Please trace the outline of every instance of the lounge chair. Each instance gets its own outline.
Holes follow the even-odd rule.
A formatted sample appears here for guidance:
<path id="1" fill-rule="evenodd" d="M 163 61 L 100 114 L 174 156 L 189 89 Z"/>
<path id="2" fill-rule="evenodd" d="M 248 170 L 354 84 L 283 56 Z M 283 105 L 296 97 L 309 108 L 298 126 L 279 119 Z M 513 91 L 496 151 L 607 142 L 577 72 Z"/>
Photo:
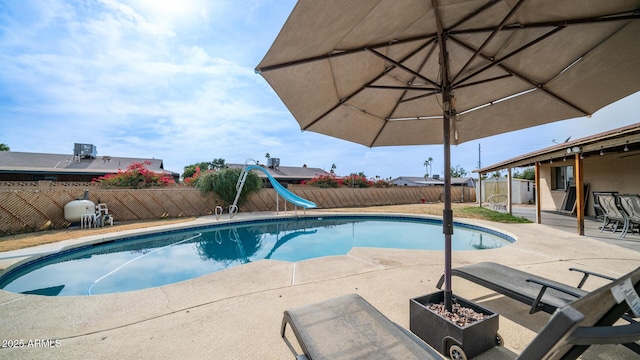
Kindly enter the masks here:
<path id="1" fill-rule="evenodd" d="M 517 359 L 576 359 L 592 345 L 599 344 L 621 344 L 626 346 L 637 353 L 640 346 L 637 342 L 640 338 L 640 323 L 633 321 L 627 325 L 612 326 L 630 310 L 630 306 L 627 301 L 619 301 L 614 297 L 612 289 L 620 287 L 627 283 L 632 289 L 629 293 L 635 291 L 636 301 L 638 292 L 640 292 L 640 267 L 618 279 L 574 301 L 569 305 L 557 310 L 547 324 L 521 354 Z"/>
<path id="2" fill-rule="evenodd" d="M 290 325 L 303 353 L 296 359 L 442 359 L 441 355 L 429 347 L 414 335 L 391 321 L 358 295 L 352 294 L 285 311 L 281 329 L 281 334 L 293 352 L 298 354 L 285 337 L 286 324 Z M 555 312 L 547 324 L 520 355 L 517 359 L 576 359 L 592 344 L 614 344 L 631 343 L 640 339 L 640 323 L 634 322 L 628 325 L 611 326 L 631 309 L 626 301 L 618 303 L 613 295 L 612 290 L 629 280 L 636 292 L 640 291 L 640 267 L 630 273 L 588 294 Z"/>
<path id="3" fill-rule="evenodd" d="M 309 305 L 285 311 L 282 323 L 281 334 L 293 352 L 297 353 L 286 339 L 285 335 L 286 325 L 289 324 L 303 352 L 297 359 L 404 359 L 443 359 L 440 355 L 415 335 L 390 320 L 360 296 L 355 294 L 350 294 Z"/>
<path id="4" fill-rule="evenodd" d="M 496 263 L 488 262 L 482 262 L 452 269 L 452 276 L 458 276 L 506 296 L 531 306 L 529 313 L 532 314 L 540 310 L 553 315 L 558 309 L 568 305 L 574 306 L 576 301 L 592 294 L 582 289 L 589 276 L 596 276 L 617 283 L 618 279 L 593 272 L 574 268 L 568 270 L 580 272 L 583 276 L 579 284 L 575 287 Z M 622 344 L 640 355 L 640 343 Z M 637 323 L 632 317 L 626 315 L 622 318 L 631 323 Z M 444 281 L 443 275 L 435 286 L 441 288 Z M 640 268 L 635 271 L 640 272 Z"/>
<path id="5" fill-rule="evenodd" d="M 552 314 L 558 309 L 587 294 L 582 288 L 590 275 L 613 281 L 614 278 L 588 271 L 574 268 L 568 270 L 581 272 L 584 276 L 576 287 L 541 277 L 503 265 L 491 262 L 482 262 L 452 269 L 452 276 L 460 277 L 531 306 L 529 314 L 541 311 Z M 442 276 L 435 287 L 441 288 L 444 282 L 444 276 Z"/>
<path id="6" fill-rule="evenodd" d="M 604 210 L 601 205 L 599 201 L 599 196 L 604 195 L 614 195 L 619 193 L 616 191 L 594 191 L 592 192 L 593 200 L 593 205 L 596 219 L 600 219 L 604 220 L 605 211 Z"/>
<path id="7" fill-rule="evenodd" d="M 640 226 L 640 196 L 636 194 L 624 194 L 622 195 L 617 195 L 618 203 L 624 212 L 625 218 L 625 223 L 623 227 L 621 237 L 625 237 L 630 230 L 632 234 L 636 227 Z"/>
<path id="8" fill-rule="evenodd" d="M 617 232 L 619 226 L 624 226 L 626 219 L 624 211 L 620 206 L 619 201 L 617 198 L 617 193 L 600 193 L 595 195 L 597 199 L 598 203 L 600 207 L 604 212 L 603 219 L 603 223 L 600 232 L 601 232 L 610 225 L 612 232 Z"/>

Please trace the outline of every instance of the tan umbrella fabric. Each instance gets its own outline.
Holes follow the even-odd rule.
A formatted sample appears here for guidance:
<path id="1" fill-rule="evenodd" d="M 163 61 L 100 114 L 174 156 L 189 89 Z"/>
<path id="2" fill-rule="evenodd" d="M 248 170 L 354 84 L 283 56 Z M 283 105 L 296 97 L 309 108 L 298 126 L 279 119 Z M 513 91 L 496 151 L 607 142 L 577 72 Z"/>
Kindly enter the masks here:
<path id="1" fill-rule="evenodd" d="M 450 72 L 457 115 L 451 126 L 451 139 L 454 144 L 559 120 L 585 116 L 640 89 L 640 22 L 638 18 L 639 1 L 597 0 L 468 1 L 456 0 L 438 1 L 435 12 L 431 1 L 419 0 L 325 0 L 321 1 L 303 0 L 298 2 L 279 35 L 257 69 L 275 90 L 299 123 L 301 128 L 369 146 L 442 144 L 441 120 L 443 111 L 440 94 L 441 74 L 436 32 L 436 11 L 446 33 Z M 515 94 L 522 95 L 503 101 L 499 101 Z M 504 20 L 503 28 L 496 31 Z"/>
<path id="2" fill-rule="evenodd" d="M 453 232 L 450 173 L 450 145 L 560 120 L 585 116 L 640 89 L 640 0 L 299 0 L 274 43 L 255 70 L 269 82 L 304 130 L 320 133 L 372 147 L 400 145 L 443 144 L 445 177 L 443 224 L 445 243 L 445 305 L 451 309 L 451 236 Z"/>

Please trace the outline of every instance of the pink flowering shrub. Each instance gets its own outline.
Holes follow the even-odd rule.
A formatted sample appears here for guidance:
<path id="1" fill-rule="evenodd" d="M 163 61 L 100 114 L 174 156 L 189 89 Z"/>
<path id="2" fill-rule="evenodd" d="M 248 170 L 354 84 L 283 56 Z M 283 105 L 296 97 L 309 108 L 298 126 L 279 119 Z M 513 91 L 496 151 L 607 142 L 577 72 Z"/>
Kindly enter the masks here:
<path id="1" fill-rule="evenodd" d="M 307 181 L 302 181 L 302 185 L 319 187 L 322 188 L 335 188 L 339 187 L 343 185 L 342 179 L 338 179 L 332 174 L 328 175 L 320 175 L 313 178 Z"/>
<path id="2" fill-rule="evenodd" d="M 391 187 L 392 185 L 388 180 L 379 180 L 375 181 L 372 179 L 367 179 L 364 174 L 360 173 L 361 174 L 352 174 L 346 177 L 338 178 L 334 174 L 326 175 L 319 175 L 308 181 L 302 181 L 302 185 L 319 187 L 324 188 L 331 188 L 346 187 L 357 188 L 380 187 Z"/>
<path id="3" fill-rule="evenodd" d="M 195 171 L 195 173 L 191 176 L 184 179 L 184 183 L 190 186 L 197 186 L 198 179 L 199 179 L 201 175 L 201 171 L 199 166 L 196 166 Z"/>
<path id="4" fill-rule="evenodd" d="M 152 163 L 147 160 L 142 163 L 138 162 L 131 163 L 126 169 L 125 171 L 120 170 L 114 174 L 109 174 L 93 179 L 92 182 L 96 182 L 103 186 L 108 187 L 139 188 L 143 188 L 155 186 L 164 187 L 175 183 L 172 177 L 166 174 L 159 174 L 151 171 L 146 167 Z"/>

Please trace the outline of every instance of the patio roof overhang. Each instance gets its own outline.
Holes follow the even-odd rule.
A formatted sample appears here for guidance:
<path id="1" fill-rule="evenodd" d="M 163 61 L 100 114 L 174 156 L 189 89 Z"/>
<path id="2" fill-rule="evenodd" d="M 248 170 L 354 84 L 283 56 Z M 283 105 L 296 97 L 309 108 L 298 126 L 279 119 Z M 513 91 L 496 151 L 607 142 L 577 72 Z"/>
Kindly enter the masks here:
<path id="1" fill-rule="evenodd" d="M 556 161 L 572 157 L 578 152 L 584 157 L 599 156 L 601 152 L 604 154 L 619 153 L 628 156 L 640 156 L 640 122 L 632 125 L 612 130 L 576 140 L 563 143 L 529 153 L 512 158 L 480 169 L 474 170 L 472 172 L 483 174 L 511 168 L 526 167 L 532 166 L 537 163 L 543 163 L 551 161 Z"/>
<path id="2" fill-rule="evenodd" d="M 508 194 L 507 211 L 511 213 L 511 168 L 535 166 L 535 187 L 540 190 L 540 166 L 545 163 L 549 164 L 553 161 L 573 160 L 575 183 L 575 211 L 577 219 L 577 229 L 579 235 L 584 235 L 584 214 L 585 196 L 584 191 L 583 160 L 593 156 L 597 156 L 614 153 L 618 153 L 622 156 L 640 156 L 640 122 L 629 126 L 620 128 L 572 141 L 567 142 L 519 156 L 475 171 L 481 175 L 491 172 L 507 169 L 508 173 Z M 540 191 L 536 191 L 536 222 L 541 224 L 541 216 Z M 482 182 L 482 176 L 479 177 Z"/>

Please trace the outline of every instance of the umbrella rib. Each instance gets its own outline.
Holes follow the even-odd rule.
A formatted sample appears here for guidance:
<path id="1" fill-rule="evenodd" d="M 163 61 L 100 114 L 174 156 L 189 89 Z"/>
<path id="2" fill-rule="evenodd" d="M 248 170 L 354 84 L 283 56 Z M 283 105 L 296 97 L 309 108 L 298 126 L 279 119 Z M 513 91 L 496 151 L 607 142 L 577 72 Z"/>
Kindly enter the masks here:
<path id="1" fill-rule="evenodd" d="M 307 125 L 301 129 L 305 131 L 316 123 L 321 119 L 333 111 L 366 88 L 370 87 L 374 88 L 377 86 L 370 85 L 380 79 L 390 71 L 390 69 L 388 69 L 368 83 L 364 85 L 359 89 L 353 93 L 342 99 L 328 110 L 324 113 L 312 121 Z M 417 49 L 406 56 L 400 61 L 404 61 L 412 56 L 416 53 L 423 49 L 430 44 L 434 42 L 434 39 L 431 39 Z M 391 62 L 394 66 L 401 65 L 396 61 L 387 57 L 387 61 Z M 375 46 L 370 48 L 364 48 L 363 51 L 369 51 L 375 54 L 380 54 L 375 51 L 371 49 L 376 47 Z M 427 79 L 423 79 L 426 81 L 431 82 Z"/>
<path id="2" fill-rule="evenodd" d="M 421 87 L 401 86 L 396 86 L 376 85 L 366 85 L 363 87 L 374 89 L 395 90 L 416 91 L 436 91 L 440 92 L 438 88 L 425 88 Z"/>
<path id="3" fill-rule="evenodd" d="M 367 47 L 340 50 L 330 53 L 286 62 L 262 67 L 254 69 L 257 73 L 261 73 L 297 65 L 328 59 L 333 57 L 347 55 L 368 50 L 427 39 L 432 39 L 438 34 L 425 34 L 403 39 L 394 40 L 371 45 Z M 543 27 L 550 27 L 576 25 L 587 23 L 604 22 L 640 19 L 640 13 L 637 11 L 591 18 L 568 20 L 527 24 L 514 24 L 503 27 L 502 31 L 517 30 L 528 28 Z M 494 31 L 495 27 L 484 28 L 460 30 L 449 30 L 447 34 L 451 35 L 477 33 Z M 465 21 L 478 14 L 473 13 L 463 20 Z M 453 26 L 459 26 L 463 21 L 462 20 Z M 479 11 L 485 10 L 485 7 L 479 9 Z"/>
<path id="4" fill-rule="evenodd" d="M 303 131 L 305 131 L 316 123 L 321 119 L 333 111 L 366 88 L 382 88 L 382 86 L 370 85 L 375 82 L 381 78 L 388 73 L 391 69 L 388 69 L 382 73 L 374 79 L 368 83 L 364 85 L 359 89 L 353 93 L 342 99 L 328 110 L 324 113 L 309 123 L 309 124 L 302 128 Z M 374 54 L 382 56 L 386 60 L 390 62 L 395 66 L 401 66 L 405 70 L 414 73 L 413 71 L 403 66 L 398 62 L 383 55 L 377 52 L 371 48 L 364 48 L 365 52 L 367 50 Z M 401 60 L 404 61 L 412 56 L 416 53 L 423 49 L 430 44 L 433 43 L 434 39 L 430 39 L 432 40 L 427 42 Z M 424 80 L 431 83 L 433 82 L 425 78 Z M 419 77 L 423 78 L 422 76 Z"/>
<path id="5" fill-rule="evenodd" d="M 481 56 L 490 62 L 489 64 L 475 71 L 453 85 L 453 87 L 456 87 L 464 82 L 493 67 L 499 65 L 511 57 L 523 51 L 545 39 L 551 36 L 564 28 L 565 27 L 558 27 L 548 32 L 534 40 L 524 45 L 510 53 L 501 58 L 497 60 L 493 58 L 485 56 L 481 54 L 472 47 L 453 36 L 449 37 L 455 42 L 471 51 L 475 51 L 477 55 Z"/>
<path id="6" fill-rule="evenodd" d="M 503 19 L 498 25 L 485 40 L 482 45 L 478 48 L 465 64 L 451 80 L 451 83 L 454 83 L 457 78 L 466 70 L 482 51 L 493 39 L 502 29 L 505 25 L 508 20 L 517 12 L 525 0 L 519 0 L 518 2 Z"/>
<path id="7" fill-rule="evenodd" d="M 409 98 L 400 100 L 399 103 L 412 101 L 423 98 L 428 97 L 439 94 L 441 93 L 441 89 L 435 89 L 433 92 L 425 94 L 419 95 Z"/>
<path id="8" fill-rule="evenodd" d="M 552 27 L 559 27 L 604 22 L 608 22 L 628 20 L 640 19 L 640 9 L 633 10 L 635 11 L 616 14 L 606 15 L 597 17 L 576 19 L 555 21 L 524 24 L 518 23 L 504 26 L 502 30 L 504 31 L 515 30 L 520 30 L 529 28 Z M 471 34 L 478 33 L 491 32 L 495 30 L 495 27 L 486 27 L 488 28 L 483 28 L 459 30 L 450 30 L 449 35 Z"/>
<path id="9" fill-rule="evenodd" d="M 400 103 L 414 99 L 415 98 L 408 99 L 404 99 L 409 90 L 415 90 L 415 88 L 409 87 L 405 87 L 403 93 L 388 114 L 383 125 L 380 128 L 370 144 L 369 147 L 373 146 L 388 124 L 391 116 L 396 110 Z M 436 48 L 437 44 L 435 41 L 429 42 L 433 44 L 427 55 L 423 58 L 422 62 L 418 68 L 418 72 L 422 71 L 424 67 L 433 54 Z M 441 89 L 434 88 L 436 89 L 430 89 L 433 91 L 425 96 L 430 96 L 439 93 Z M 424 48 L 424 46 L 419 49 L 415 51 L 411 54 L 405 57 L 404 61 L 409 58 Z M 415 76 L 411 80 L 411 84 L 415 80 Z M 419 96 L 420 99 L 424 96 Z M 425 44 L 426 47 L 429 44 Z"/>
<path id="10" fill-rule="evenodd" d="M 460 85 L 454 85 L 454 88 L 458 89 L 462 88 L 469 87 L 495 81 L 500 80 L 507 78 L 509 78 L 513 76 L 512 74 L 508 74 L 500 76 L 499 76 L 492 78 L 481 80 L 474 82 L 469 83 Z"/>
<path id="11" fill-rule="evenodd" d="M 384 60 L 393 64 L 397 67 L 435 86 L 439 86 L 435 82 L 429 79 L 415 71 L 392 59 L 372 49 L 366 49 L 373 54 L 383 59 Z M 422 46 L 411 54 L 406 57 L 401 61 L 403 61 L 410 57 L 414 54 L 421 50 L 426 46 L 432 42 L 428 42 L 423 46 Z"/>
<path id="12" fill-rule="evenodd" d="M 585 115 L 589 115 L 589 112 L 582 109 L 576 105 L 544 88 L 544 84 L 540 84 L 517 72 L 511 69 L 500 63 L 496 63 L 495 65 L 501 68 L 510 74 L 534 86 L 538 90 L 542 91 L 555 99 L 576 110 L 580 112 Z M 455 41 L 462 46 L 467 48 L 468 50 L 473 51 L 473 49 L 464 43 L 459 41 L 452 38 Z M 489 61 L 493 61 L 484 55 L 480 54 L 478 55 Z"/>
<path id="13" fill-rule="evenodd" d="M 320 61 L 340 56 L 344 56 L 373 49 L 382 48 L 412 42 L 423 40 L 430 40 L 427 44 L 434 40 L 435 34 L 426 34 L 403 39 L 399 39 L 365 46 L 356 48 L 339 50 L 335 50 L 332 52 L 320 55 L 286 62 L 262 67 L 255 69 L 256 73 L 262 73 L 292 66 L 304 64 L 317 61 Z"/>

